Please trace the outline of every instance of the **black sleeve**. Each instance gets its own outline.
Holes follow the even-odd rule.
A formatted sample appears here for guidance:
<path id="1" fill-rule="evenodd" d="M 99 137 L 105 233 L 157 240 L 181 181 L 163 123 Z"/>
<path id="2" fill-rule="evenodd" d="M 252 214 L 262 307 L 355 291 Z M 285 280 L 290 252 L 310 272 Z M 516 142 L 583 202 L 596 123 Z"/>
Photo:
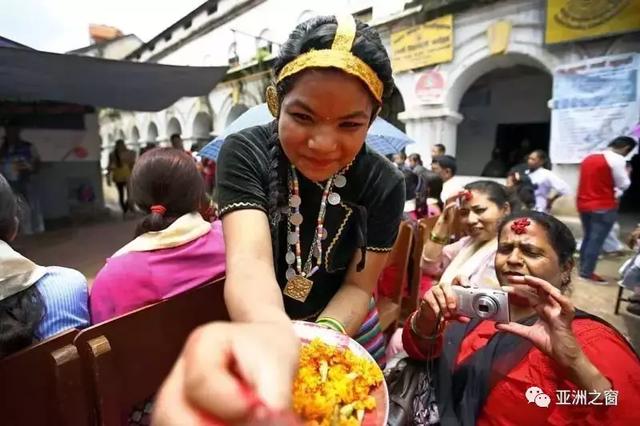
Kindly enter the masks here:
<path id="1" fill-rule="evenodd" d="M 405 200 L 405 190 L 404 179 L 396 179 L 396 183 L 388 186 L 384 192 L 383 190 L 368 208 L 367 229 L 367 250 L 382 252 L 390 251 L 395 243 L 403 213 Z"/>
<path id="2" fill-rule="evenodd" d="M 268 152 L 265 138 L 258 132 L 244 131 L 240 133 L 228 136 L 222 146 L 218 157 L 216 173 L 217 193 L 217 198 L 220 216 L 236 210 L 247 209 L 257 209 L 266 212 L 268 211 L 268 167 L 269 163 Z"/>

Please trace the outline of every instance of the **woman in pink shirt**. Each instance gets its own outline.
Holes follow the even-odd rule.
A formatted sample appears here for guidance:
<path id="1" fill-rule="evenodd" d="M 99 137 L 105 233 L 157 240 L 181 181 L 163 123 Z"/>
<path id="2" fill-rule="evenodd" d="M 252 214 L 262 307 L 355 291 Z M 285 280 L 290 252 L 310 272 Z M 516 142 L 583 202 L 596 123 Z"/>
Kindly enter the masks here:
<path id="1" fill-rule="evenodd" d="M 225 252 L 221 226 L 219 221 L 212 223 L 205 220 L 200 212 L 210 207 L 204 204 L 204 183 L 191 157 L 184 152 L 171 148 L 158 148 L 142 155 L 134 167 L 131 178 L 132 199 L 140 209 L 148 213 L 136 228 L 136 238 L 117 251 L 108 261 L 98 274 L 91 290 L 90 301 L 92 323 L 98 323 L 170 297 L 222 277 L 225 272 Z"/>

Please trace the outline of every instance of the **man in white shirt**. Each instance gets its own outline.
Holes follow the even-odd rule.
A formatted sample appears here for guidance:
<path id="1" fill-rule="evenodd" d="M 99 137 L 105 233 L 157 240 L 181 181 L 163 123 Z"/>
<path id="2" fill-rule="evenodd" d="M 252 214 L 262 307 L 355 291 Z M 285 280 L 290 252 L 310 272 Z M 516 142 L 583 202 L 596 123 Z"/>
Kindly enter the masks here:
<path id="1" fill-rule="evenodd" d="M 551 171 L 543 167 L 548 158 L 546 152 L 542 150 L 536 150 L 529 154 L 527 162 L 529 167 L 526 173 L 535 187 L 534 193 L 536 201 L 535 210 L 542 212 L 548 213 L 553 202 L 560 196 L 569 194 L 571 191 L 569 185 Z"/>

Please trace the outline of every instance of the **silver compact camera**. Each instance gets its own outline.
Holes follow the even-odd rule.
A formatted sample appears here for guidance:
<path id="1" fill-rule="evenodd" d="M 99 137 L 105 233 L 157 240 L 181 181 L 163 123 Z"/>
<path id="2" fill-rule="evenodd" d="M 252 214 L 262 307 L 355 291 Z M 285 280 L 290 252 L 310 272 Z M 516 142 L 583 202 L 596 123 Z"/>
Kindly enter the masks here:
<path id="1" fill-rule="evenodd" d="M 457 296 L 457 313 L 471 318 L 477 318 L 495 321 L 499 323 L 506 323 L 510 322 L 510 313 L 508 299 L 508 293 L 500 290 L 489 288 L 467 287 L 453 285 L 451 288 Z"/>

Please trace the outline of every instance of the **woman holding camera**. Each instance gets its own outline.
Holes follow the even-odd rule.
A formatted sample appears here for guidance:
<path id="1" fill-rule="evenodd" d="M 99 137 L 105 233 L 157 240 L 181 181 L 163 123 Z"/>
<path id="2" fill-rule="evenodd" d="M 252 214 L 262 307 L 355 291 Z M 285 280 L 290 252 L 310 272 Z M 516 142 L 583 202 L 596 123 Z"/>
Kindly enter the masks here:
<path id="1" fill-rule="evenodd" d="M 444 209 L 424 245 L 422 256 L 422 267 L 423 273 L 438 279 L 440 283 L 450 284 L 456 276 L 462 276 L 471 280 L 474 284 L 484 287 L 497 287 L 498 283 L 493 266 L 493 260 L 497 246 L 496 230 L 499 222 L 511 212 L 508 193 L 504 186 L 492 181 L 480 180 L 466 185 L 464 191 L 460 193 L 456 201 L 449 203 Z M 455 243 L 449 244 L 449 239 L 452 234 L 456 213 L 458 214 L 467 235 Z"/>
<path id="2" fill-rule="evenodd" d="M 422 360 L 437 359 L 436 380 L 433 384 L 441 425 L 542 424 L 562 425 L 577 424 L 639 424 L 640 412 L 632 405 L 640 392 L 640 363 L 634 351 L 620 334 L 603 320 L 576 309 L 568 297 L 576 243 L 569 229 L 554 217 L 539 212 L 526 212 L 510 216 L 498 229 L 499 240 L 495 261 L 496 273 L 504 291 L 508 293 L 511 322 L 500 324 L 460 315 L 458 298 L 449 284 L 440 284 L 425 294 L 419 309 L 410 316 L 403 333 L 403 344 L 411 358 Z M 414 401 L 416 423 L 427 417 L 429 409 L 422 391 Z M 456 284 L 467 285 L 467 280 L 460 278 Z"/>

